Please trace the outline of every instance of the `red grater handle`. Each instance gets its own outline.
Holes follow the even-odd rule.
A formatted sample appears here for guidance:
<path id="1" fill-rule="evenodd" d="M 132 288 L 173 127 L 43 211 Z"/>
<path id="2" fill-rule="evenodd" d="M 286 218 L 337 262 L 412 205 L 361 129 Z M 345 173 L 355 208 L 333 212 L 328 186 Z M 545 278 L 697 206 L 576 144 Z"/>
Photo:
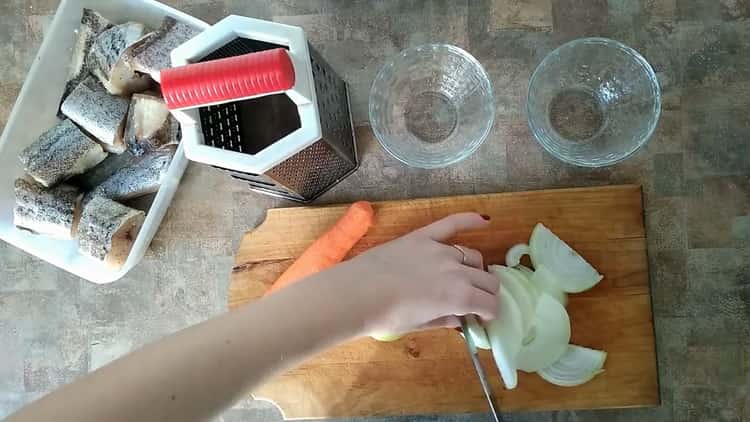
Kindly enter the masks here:
<path id="1" fill-rule="evenodd" d="M 293 87 L 295 82 L 295 75 L 292 62 L 286 50 L 281 48 L 166 69 L 161 71 L 161 88 L 167 106 L 170 110 L 199 106 L 287 90 Z"/>

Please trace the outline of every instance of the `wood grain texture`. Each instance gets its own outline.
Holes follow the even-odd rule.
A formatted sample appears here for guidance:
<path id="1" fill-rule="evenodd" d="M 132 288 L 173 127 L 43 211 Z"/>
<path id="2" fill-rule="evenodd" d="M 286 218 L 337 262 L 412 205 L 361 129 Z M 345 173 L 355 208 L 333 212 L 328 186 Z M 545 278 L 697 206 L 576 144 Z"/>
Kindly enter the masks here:
<path id="1" fill-rule="evenodd" d="M 595 188 L 583 188 L 380 202 L 375 204 L 376 224 L 352 252 L 352 256 L 454 212 L 477 211 L 491 216 L 491 226 L 481 231 L 467 232 L 456 237 L 455 242 L 480 250 L 488 263 L 503 263 L 506 250 L 515 243 L 526 242 L 534 225 L 541 221 L 577 250 L 606 277 L 591 291 L 570 296 L 568 308 L 572 323 L 572 343 L 605 350 L 609 353 L 604 373 L 585 385 L 574 388 L 563 388 L 550 385 L 534 374 L 520 373 L 518 389 L 504 390 L 490 353 L 482 352 L 481 358 L 503 410 L 543 410 L 651 406 L 659 404 L 659 396 L 641 193 L 640 186 L 626 185 Z M 254 396 L 274 401 L 289 419 L 302 418 L 474 412 L 486 412 L 484 397 L 461 338 L 451 329 L 410 334 L 392 343 L 380 343 L 370 339 L 359 339 L 332 349 L 272 380 L 254 392 Z M 342 214 L 347 205 L 325 207 L 306 207 L 269 210 L 265 222 L 244 237 L 237 253 L 229 291 L 229 308 L 235 308 L 258 298 L 288 265 Z"/>

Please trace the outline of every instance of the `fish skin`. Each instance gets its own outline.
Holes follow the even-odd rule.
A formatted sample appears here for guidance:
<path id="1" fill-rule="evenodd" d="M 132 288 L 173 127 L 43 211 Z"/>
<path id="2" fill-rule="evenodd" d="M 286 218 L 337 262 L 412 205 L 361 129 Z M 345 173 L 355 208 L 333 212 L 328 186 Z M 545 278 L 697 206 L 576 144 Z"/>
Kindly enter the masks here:
<path id="1" fill-rule="evenodd" d="M 90 72 L 99 79 L 110 94 L 117 95 L 127 95 L 147 89 L 152 84 L 149 76 L 136 73 L 127 63 L 124 57 L 128 48 L 147 35 L 145 25 L 135 22 L 127 22 L 108 29 L 99 34 L 93 44 L 86 58 L 86 63 Z"/>
<path id="2" fill-rule="evenodd" d="M 65 184 L 61 184 L 53 188 L 47 188 L 37 183 L 24 179 L 17 179 L 14 184 L 15 202 L 13 217 L 14 225 L 19 228 L 24 229 L 36 234 L 46 235 L 62 239 L 71 239 L 75 236 L 77 219 L 81 204 L 81 192 L 77 187 Z"/>
<path id="3" fill-rule="evenodd" d="M 144 212 L 133 209 L 103 197 L 95 197 L 84 207 L 80 222 L 78 226 L 79 251 L 86 255 L 107 263 L 110 267 L 117 268 L 123 265 L 145 216 Z M 124 256 L 110 256 L 115 248 L 125 250 Z M 130 228 L 128 226 L 133 226 L 124 237 L 119 236 L 121 230 Z"/>
<path id="4" fill-rule="evenodd" d="M 70 94 L 62 104 L 61 110 L 64 115 L 73 121 L 103 144 L 103 148 L 108 152 L 119 154 L 125 151 L 127 147 L 123 141 L 123 133 L 130 102 L 125 98 L 109 94 L 103 85 L 93 77 L 89 76 L 82 81 Z"/>
<path id="5" fill-rule="evenodd" d="M 73 90 L 88 74 L 88 69 L 86 65 L 86 58 L 97 36 L 107 29 L 111 28 L 113 24 L 96 11 L 84 7 L 79 28 L 77 33 L 78 37 L 74 49 L 69 69 L 69 75 L 61 102 L 62 103 Z"/>
<path id="6" fill-rule="evenodd" d="M 83 173 L 100 163 L 107 155 L 100 145 L 85 134 L 70 120 L 65 119 L 47 131 L 20 153 L 19 158 L 27 174 L 46 187 L 51 187 L 75 175 Z"/>
<path id="7" fill-rule="evenodd" d="M 121 154 L 110 154 L 100 163 L 83 174 L 75 176 L 68 180 L 67 183 L 77 186 L 84 192 L 88 192 L 94 189 L 121 168 L 131 165 L 140 158 L 135 156 L 128 150 Z"/>
<path id="8" fill-rule="evenodd" d="M 95 188 L 86 196 L 85 203 L 97 196 L 106 198 L 121 202 L 140 197 L 152 193 L 157 192 L 169 168 L 174 153 L 168 152 L 147 154 L 141 159 L 118 170 L 101 184 Z"/>
<path id="9" fill-rule="evenodd" d="M 171 67 L 171 51 L 197 35 L 202 31 L 190 25 L 178 21 L 171 17 L 164 17 L 160 28 L 137 41 L 124 55 L 125 61 L 136 71 L 149 74 L 153 80 L 160 82 L 160 70 Z"/>

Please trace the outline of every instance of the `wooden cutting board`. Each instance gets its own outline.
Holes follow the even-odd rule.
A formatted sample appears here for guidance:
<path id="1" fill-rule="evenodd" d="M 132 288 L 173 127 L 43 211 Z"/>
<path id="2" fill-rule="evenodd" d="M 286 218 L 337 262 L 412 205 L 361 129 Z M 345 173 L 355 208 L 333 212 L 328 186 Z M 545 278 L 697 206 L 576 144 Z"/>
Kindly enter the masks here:
<path id="1" fill-rule="evenodd" d="M 375 227 L 354 249 L 352 256 L 454 212 L 473 211 L 491 215 L 491 224 L 488 229 L 460 234 L 454 242 L 481 250 L 487 263 L 503 263 L 506 250 L 514 244 L 527 241 L 534 225 L 541 221 L 578 251 L 606 277 L 593 290 L 569 296 L 568 309 L 571 318 L 573 343 L 608 351 L 605 372 L 583 386 L 566 389 L 548 384 L 536 375 L 519 372 L 518 389 L 505 391 L 490 353 L 482 351 L 481 358 L 502 410 L 543 410 L 652 406 L 660 404 L 640 186 L 627 185 L 380 202 L 374 204 L 377 214 Z M 275 401 L 287 419 L 304 418 L 481 412 L 487 411 L 487 405 L 462 339 L 454 330 L 441 329 L 408 335 L 393 343 L 380 343 L 368 338 L 356 340 L 328 351 L 270 381 L 254 392 L 254 397 Z M 229 307 L 235 308 L 258 298 L 286 267 L 343 213 L 347 206 L 270 209 L 263 224 L 243 237 L 237 254 L 229 291 Z"/>

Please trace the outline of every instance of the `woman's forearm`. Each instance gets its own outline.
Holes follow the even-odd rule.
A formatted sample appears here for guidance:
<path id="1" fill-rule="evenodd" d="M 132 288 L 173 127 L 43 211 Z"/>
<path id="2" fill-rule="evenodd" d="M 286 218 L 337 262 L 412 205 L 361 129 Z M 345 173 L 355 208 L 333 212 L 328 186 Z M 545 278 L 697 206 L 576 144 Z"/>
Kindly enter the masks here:
<path id="1" fill-rule="evenodd" d="M 205 420 L 216 415 L 262 381 L 326 348 L 363 333 L 365 328 L 363 301 L 357 299 L 355 290 L 347 291 L 347 280 L 339 280 L 338 271 L 328 271 L 264 298 L 246 307 L 187 329 L 141 349 L 94 372 L 33 404 L 10 419 L 19 421 L 58 420 L 92 421 Z"/>
<path id="2" fill-rule="evenodd" d="M 483 228 L 490 218 L 473 213 L 463 213 L 451 216 L 373 249 L 346 262 L 274 293 L 238 310 L 184 330 L 132 353 L 33 403 L 10 417 L 9 421 L 164 421 L 204 421 L 218 414 L 250 390 L 272 376 L 329 347 L 357 336 L 372 333 L 398 333 L 411 330 L 456 325 L 456 315 L 475 314 L 486 320 L 494 318 L 497 308 L 496 294 L 499 288 L 498 279 L 484 271 L 480 252 L 463 247 L 457 248 L 446 244 L 458 231 Z"/>

